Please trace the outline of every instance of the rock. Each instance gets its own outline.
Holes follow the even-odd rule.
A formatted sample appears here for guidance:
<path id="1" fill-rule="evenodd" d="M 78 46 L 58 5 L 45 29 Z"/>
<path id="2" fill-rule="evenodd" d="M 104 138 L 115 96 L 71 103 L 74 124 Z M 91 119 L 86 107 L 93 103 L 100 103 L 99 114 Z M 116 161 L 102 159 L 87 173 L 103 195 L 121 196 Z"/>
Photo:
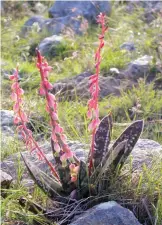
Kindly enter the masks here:
<path id="1" fill-rule="evenodd" d="M 26 21 L 22 29 L 21 35 L 25 36 L 24 35 L 33 28 L 34 25 L 38 27 L 35 28 L 37 32 L 44 30 L 49 34 L 46 35 L 57 35 L 63 32 L 65 33 L 70 31 L 70 33 L 83 34 L 88 28 L 88 23 L 96 22 L 96 18 L 100 11 L 101 12 L 105 12 L 106 14 L 110 14 L 111 10 L 110 2 L 106 1 L 105 2 L 95 1 L 94 2 L 88 1 L 60 1 L 56 0 L 54 4 L 49 10 L 49 14 L 52 19 L 46 19 L 39 15 L 34 16 L 30 18 L 30 19 Z"/>
<path id="2" fill-rule="evenodd" d="M 153 58 L 154 57 L 146 55 L 130 63 L 128 67 L 124 72 L 128 78 L 132 78 L 133 80 L 137 80 L 137 79 L 142 77 L 143 79 L 144 77 L 144 76 L 148 75 L 149 72 L 151 67 L 151 63 Z"/>
<path id="3" fill-rule="evenodd" d="M 31 186 L 33 183 L 33 182 L 30 176 L 27 172 L 27 170 L 22 159 L 19 152 L 15 154 L 11 155 L 1 162 L 1 167 L 3 170 L 4 171 L 13 177 L 13 180 L 17 180 L 17 175 L 18 177 L 17 171 L 17 167 L 21 167 L 23 172 L 21 180 L 25 185 L 27 187 Z M 83 150 L 88 148 L 88 146 L 76 141 L 68 141 L 68 145 L 70 146 L 71 150 L 75 152 L 75 153 L 78 158 L 82 158 L 84 161 L 87 156 L 87 152 Z M 47 165 L 44 161 L 38 159 L 34 152 L 34 154 L 29 154 L 31 153 L 27 151 L 23 152 L 23 153 L 28 160 L 32 163 L 33 163 L 37 166 L 44 171 L 46 171 L 50 176 L 50 172 L 49 169 Z M 44 145 L 40 144 L 40 145 L 49 161 L 50 161 L 54 164 L 53 154 L 51 150 L 51 146 L 47 141 Z"/>
<path id="4" fill-rule="evenodd" d="M 145 163 L 147 167 L 151 167 L 154 158 L 162 158 L 162 146 L 156 142 L 152 140 L 146 139 L 139 139 L 133 150 L 131 154 L 132 160 L 132 171 L 135 171 L 136 173 L 140 172 L 143 165 Z M 28 174 L 26 169 L 24 163 L 23 163 L 19 153 L 18 153 L 11 155 L 1 163 L 1 169 L 5 172 L 12 176 L 15 181 L 17 178 L 17 166 L 21 167 L 23 172 L 22 177 L 22 181 L 27 185 L 25 186 L 30 186 L 32 183 L 30 175 Z M 76 156 L 81 159 L 85 161 L 88 155 L 89 147 L 89 145 L 86 145 L 81 143 L 77 141 L 68 141 L 68 144 L 73 152 L 75 152 Z M 38 167 L 50 175 L 50 172 L 47 164 L 43 161 L 39 160 L 35 154 L 30 154 L 27 150 L 26 152 L 22 152 L 28 160 L 32 163 L 33 163 Z M 44 143 L 46 144 L 40 145 L 43 151 L 50 162 L 54 163 L 53 155 L 51 151 L 51 147 L 49 143 L 48 142 Z M 126 165 L 130 165 L 130 157 L 128 157 L 128 159 L 126 163 Z M 28 183 L 25 182 L 28 181 Z"/>
<path id="5" fill-rule="evenodd" d="M 27 31 L 31 31 L 33 29 L 37 30 L 36 31 L 36 32 L 40 32 L 41 30 L 45 29 L 47 22 L 48 24 L 48 19 L 46 19 L 43 17 L 39 15 L 35 15 L 37 16 L 32 16 L 31 18 L 27 20 L 22 28 L 20 35 L 23 36 L 24 36 L 29 32 Z"/>
<path id="6" fill-rule="evenodd" d="M 70 31 L 71 35 L 73 33 L 80 34 L 84 33 L 87 29 L 88 28 L 88 24 L 87 20 L 81 17 L 72 17 L 68 15 L 68 16 L 51 19 L 46 19 L 41 16 L 37 16 L 39 15 L 31 17 L 29 20 L 28 19 L 25 23 L 22 29 L 21 35 L 24 36 L 30 31 L 33 29 L 37 32 L 40 32 L 44 30 L 47 34 L 48 35 L 57 35 L 61 33 L 65 33 L 68 31 Z"/>
<path id="7" fill-rule="evenodd" d="M 2 110 L 0 111 L 1 117 L 1 124 L 2 138 L 3 136 L 2 141 L 2 145 L 6 143 L 6 137 L 11 136 L 9 137 L 13 137 L 15 134 L 14 129 L 14 125 L 13 127 L 14 123 L 13 124 L 14 116 L 14 112 L 9 110 Z"/>
<path id="8" fill-rule="evenodd" d="M 89 78 L 92 74 L 90 72 L 86 72 L 82 74 L 81 74 L 69 79 L 65 79 L 60 82 L 54 84 L 53 87 L 52 93 L 54 93 L 54 94 L 60 91 L 59 96 L 59 100 L 61 101 L 68 100 L 72 100 L 76 98 L 76 96 L 79 98 L 84 98 L 86 99 L 90 97 L 89 90 Z M 116 95 L 120 95 L 120 92 L 122 88 L 120 85 L 121 84 L 120 79 L 116 79 L 118 78 L 107 76 L 109 77 L 104 77 L 100 76 L 99 79 L 100 93 L 100 97 L 101 99 L 111 94 Z M 123 87 L 125 90 L 125 85 Z"/>
<path id="9" fill-rule="evenodd" d="M 79 216 L 80 217 L 73 222 L 69 224 L 71 225 L 84 225 L 82 224 L 91 225 L 140 225 L 140 224 L 131 211 L 123 207 L 114 201 L 110 201 L 108 202 L 102 203 L 96 206 L 95 206 L 88 210 L 84 213 Z"/>
<path id="10" fill-rule="evenodd" d="M 10 175 L 2 170 L 0 170 L 0 180 L 1 188 L 4 189 L 8 189 L 13 179 Z"/>
<path id="11" fill-rule="evenodd" d="M 13 124 L 14 112 L 12 111 L 6 110 L 2 110 L 0 111 L 1 117 L 1 124 L 2 128 L 4 126 L 13 126 Z"/>
<path id="12" fill-rule="evenodd" d="M 55 47 L 59 45 L 59 44 L 63 42 L 63 38 L 60 36 L 53 35 L 53 36 L 45 38 L 39 45 L 38 48 L 43 56 L 51 55 L 53 56 L 55 56 L 59 53 L 55 52 Z"/>
<path id="13" fill-rule="evenodd" d="M 144 163 L 147 167 L 151 167 L 152 163 L 152 162 L 154 159 L 154 157 L 162 158 L 162 145 L 152 140 L 148 139 L 139 139 L 133 150 L 131 154 L 133 158 L 133 165 L 132 165 L 135 170 L 141 170 Z"/>
<path id="14" fill-rule="evenodd" d="M 71 17 L 78 17 L 78 16 L 86 18 L 89 22 L 96 22 L 96 18 L 99 13 L 99 12 L 103 12 L 107 14 L 108 15 L 110 15 L 111 10 L 111 6 L 109 1 L 86 1 L 62 1 L 56 0 L 54 4 L 49 10 L 49 16 L 54 18 L 70 16 Z"/>
<path id="15" fill-rule="evenodd" d="M 40 2 L 36 2 L 33 9 L 31 10 L 34 11 L 36 13 L 40 14 L 44 13 L 47 9 L 47 6 L 46 6 Z"/>
<path id="16" fill-rule="evenodd" d="M 142 18 L 146 23 L 150 23 L 161 15 L 159 14 L 162 14 L 162 2 L 160 1 L 136 1 L 136 2 L 132 0 L 127 2 L 126 10 L 130 13 L 134 12 L 137 8 L 138 7 L 140 7 L 144 9 L 144 13 L 142 14 Z"/>
<path id="17" fill-rule="evenodd" d="M 123 43 L 120 47 L 122 49 L 124 49 L 131 52 L 131 51 L 135 51 L 135 47 L 134 43 L 128 42 Z"/>

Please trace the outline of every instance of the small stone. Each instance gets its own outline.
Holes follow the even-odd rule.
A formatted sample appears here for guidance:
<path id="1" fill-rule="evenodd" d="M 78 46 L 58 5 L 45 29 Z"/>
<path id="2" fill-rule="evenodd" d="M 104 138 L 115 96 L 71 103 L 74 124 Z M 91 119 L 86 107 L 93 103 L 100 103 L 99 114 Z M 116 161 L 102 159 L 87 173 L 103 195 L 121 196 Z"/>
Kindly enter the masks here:
<path id="1" fill-rule="evenodd" d="M 102 203 L 88 210 L 84 213 L 79 216 L 78 217 L 74 222 L 70 223 L 70 225 L 84 225 L 82 224 L 91 225 L 140 225 L 140 224 L 134 215 L 131 211 L 123 207 L 114 201 L 112 201 L 108 202 Z"/>
<path id="2" fill-rule="evenodd" d="M 63 42 L 63 37 L 57 35 L 53 35 L 53 36 L 45 38 L 39 45 L 38 48 L 40 50 L 41 54 L 45 56 L 48 55 L 56 56 L 57 54 L 57 52 L 55 52 L 55 47 L 56 47 L 61 43 Z"/>
<path id="3" fill-rule="evenodd" d="M 120 49 L 124 49 L 131 52 L 134 51 L 135 51 L 135 47 L 134 43 L 128 42 L 123 43 L 120 47 Z"/>
<path id="4" fill-rule="evenodd" d="M 0 170 L 0 180 L 1 188 L 4 189 L 8 189 L 9 188 L 11 183 L 13 179 L 10 175 L 2 170 Z"/>

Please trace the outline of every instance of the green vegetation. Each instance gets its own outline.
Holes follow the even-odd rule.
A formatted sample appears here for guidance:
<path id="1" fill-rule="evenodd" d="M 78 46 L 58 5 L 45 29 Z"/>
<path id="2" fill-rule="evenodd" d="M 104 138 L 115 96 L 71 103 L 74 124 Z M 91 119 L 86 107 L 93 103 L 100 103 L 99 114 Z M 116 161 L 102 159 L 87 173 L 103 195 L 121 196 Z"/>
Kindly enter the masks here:
<path id="1" fill-rule="evenodd" d="M 21 19 L 16 19 L 15 14 L 17 7 L 1 18 L 2 22 L 2 31 L 1 35 L 2 49 L 2 69 L 11 74 L 18 62 L 20 71 L 20 83 L 25 92 L 25 110 L 31 116 L 35 129 L 35 136 L 39 130 L 41 124 L 41 132 L 46 133 L 45 138 L 49 138 L 50 131 L 48 126 L 49 120 L 44 107 L 44 99 L 40 97 L 37 92 L 40 81 L 40 76 L 35 66 L 35 48 L 44 38 L 48 36 L 47 32 L 38 33 L 34 28 L 24 39 L 20 34 L 20 29 L 28 17 L 21 12 Z M 109 30 L 105 37 L 105 47 L 103 53 L 103 60 L 101 66 L 101 75 L 108 76 L 110 67 L 115 67 L 119 69 L 124 69 L 130 61 L 147 54 L 153 56 L 152 70 L 154 70 L 156 64 L 161 59 L 157 51 L 158 43 L 158 34 L 162 33 L 161 18 L 156 19 L 150 25 L 141 20 L 141 15 L 143 11 L 138 9 L 134 13 L 130 14 L 125 12 L 121 3 L 121 6 L 113 9 L 111 17 L 108 18 Z M 105 116 L 111 110 L 115 124 L 114 125 L 112 140 L 120 134 L 123 127 L 119 126 L 120 123 L 131 123 L 130 111 L 138 100 L 141 106 L 138 112 L 134 114 L 133 119 L 144 119 L 147 124 L 142 135 L 143 138 L 150 138 L 162 144 L 161 124 L 160 122 L 162 114 L 162 100 L 160 91 L 154 89 L 154 83 L 146 84 L 145 80 L 141 80 L 138 87 L 134 87 L 129 91 L 122 93 L 120 97 L 110 96 L 102 100 L 99 104 L 101 117 Z M 48 62 L 54 68 L 49 79 L 53 83 L 62 79 L 72 77 L 87 70 L 94 72 L 94 54 L 97 44 L 96 42 L 99 31 L 98 26 L 90 27 L 84 36 L 64 35 L 65 42 L 56 48 L 57 56 L 48 55 Z M 162 173 L 162 163 L 156 159 L 151 169 L 144 166 L 139 178 L 133 180 L 131 174 L 131 161 L 128 170 L 128 175 L 121 181 L 117 181 L 112 189 L 111 195 L 113 200 L 124 199 L 132 199 L 132 203 L 142 205 L 142 200 L 146 198 L 150 200 L 149 208 L 145 209 L 155 216 L 156 225 L 161 225 L 162 217 L 162 177 L 158 176 Z M 27 209 L 20 206 L 17 199 L 24 196 L 45 206 L 47 198 L 39 188 L 35 187 L 33 192 L 29 194 L 29 190 L 21 184 L 22 167 L 19 161 L 19 174 L 17 182 L 13 184 L 10 189 L 5 190 L 6 196 L 2 198 L 2 224 L 11 224 L 10 221 L 23 221 L 29 224 L 33 224 L 33 220 L 38 220 L 42 224 L 48 224 L 40 217 L 29 213 Z M 85 101 L 81 101 L 77 99 L 72 102 L 59 102 L 59 117 L 62 124 L 69 139 L 78 140 L 84 143 L 89 143 L 89 135 L 87 127 L 89 122 L 86 117 L 87 107 Z M 2 153 L 2 160 L 14 153 L 19 152 L 22 147 L 16 138 L 6 140 Z M 10 83 L 6 78 L 2 82 L 2 109 L 12 109 L 12 103 L 9 98 L 10 94 Z M 136 47 L 136 52 L 128 52 L 124 50 L 120 50 L 120 45 L 131 40 L 134 42 Z M 44 118 L 44 123 L 36 119 L 38 115 Z M 161 75 L 157 74 L 157 79 L 161 79 Z M 151 120 L 156 120 L 152 124 Z"/>

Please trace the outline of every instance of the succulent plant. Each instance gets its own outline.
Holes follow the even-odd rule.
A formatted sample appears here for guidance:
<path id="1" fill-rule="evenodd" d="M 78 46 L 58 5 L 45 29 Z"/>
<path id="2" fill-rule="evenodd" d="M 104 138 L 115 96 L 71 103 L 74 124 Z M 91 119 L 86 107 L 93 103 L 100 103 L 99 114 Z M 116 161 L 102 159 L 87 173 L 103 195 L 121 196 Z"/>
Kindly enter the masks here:
<path id="1" fill-rule="evenodd" d="M 93 161 L 93 169 L 91 174 L 88 173 L 89 157 L 86 162 L 79 160 L 79 169 L 76 182 L 72 182 L 69 168 L 68 163 L 66 166 L 62 166 L 62 162 L 61 162 L 59 157 L 56 156 L 52 139 L 51 142 L 51 147 L 55 161 L 55 167 L 59 175 L 60 179 L 60 183 L 56 181 L 54 177 L 48 175 L 34 165 L 31 165 L 22 153 L 22 157 L 26 166 L 32 177 L 40 188 L 48 195 L 51 199 L 60 203 L 68 203 L 74 199 L 78 200 L 86 198 L 90 196 L 101 195 L 103 191 L 107 189 L 110 183 L 112 178 L 119 173 L 127 158 L 130 154 L 135 145 L 139 138 L 143 128 L 143 120 L 139 120 L 132 123 L 119 137 L 110 147 L 111 136 L 112 132 L 112 117 L 110 113 L 109 115 L 103 118 L 100 123 L 96 131 L 95 136 L 94 148 Z"/>

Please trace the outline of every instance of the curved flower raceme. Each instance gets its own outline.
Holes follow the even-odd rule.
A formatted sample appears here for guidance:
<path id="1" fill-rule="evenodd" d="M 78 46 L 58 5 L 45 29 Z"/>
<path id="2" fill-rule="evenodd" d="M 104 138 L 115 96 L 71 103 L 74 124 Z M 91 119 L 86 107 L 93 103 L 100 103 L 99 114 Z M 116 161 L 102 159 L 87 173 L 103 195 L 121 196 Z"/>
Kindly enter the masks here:
<path id="1" fill-rule="evenodd" d="M 57 102 L 55 97 L 56 96 L 49 92 L 53 87 L 52 85 L 48 80 L 48 74 L 51 70 L 51 68 L 48 64 L 46 60 L 41 55 L 39 51 L 37 49 L 37 68 L 39 69 L 41 77 L 41 82 L 39 91 L 40 95 L 41 95 L 45 96 L 46 100 L 46 110 L 49 114 L 50 118 L 50 124 L 52 128 L 52 132 L 51 137 L 54 143 L 54 147 L 55 151 L 60 157 L 60 159 L 65 166 L 67 160 L 68 160 L 73 163 L 69 165 L 74 165 L 71 167 L 76 167 L 77 169 L 77 165 L 74 164 L 74 161 L 76 164 L 76 160 L 74 160 L 74 156 L 75 157 L 73 153 L 70 149 L 66 141 L 66 136 L 65 136 L 63 128 L 60 126 L 58 118 L 57 109 Z M 73 183 L 76 179 L 77 170 L 75 168 L 75 174 L 72 169 L 71 171 L 71 180 Z"/>
<path id="2" fill-rule="evenodd" d="M 29 149 L 31 152 L 36 151 L 37 154 L 39 158 L 44 160 L 48 165 L 50 167 L 51 171 L 58 181 L 59 181 L 59 177 L 53 165 L 48 160 L 39 146 L 32 136 L 32 131 L 27 128 L 26 124 L 28 121 L 28 120 L 27 116 L 23 110 L 23 101 L 22 97 L 24 93 L 23 89 L 21 88 L 20 87 L 18 80 L 18 67 L 17 67 L 13 75 L 10 75 L 10 80 L 14 81 L 11 87 L 12 91 L 11 97 L 14 102 L 13 110 L 15 115 L 14 118 L 14 123 L 15 125 L 16 123 L 18 132 L 20 132 L 26 145 L 27 149 Z"/>
<path id="3" fill-rule="evenodd" d="M 100 13 L 97 19 L 97 22 L 101 25 L 102 31 L 100 35 L 99 36 L 99 46 L 95 54 L 95 68 L 96 70 L 94 75 L 90 76 L 89 81 L 90 87 L 89 85 L 89 90 L 91 95 L 91 99 L 88 102 L 88 109 L 87 116 L 91 121 L 88 128 L 90 132 L 92 132 L 91 151 L 90 150 L 89 161 L 89 174 L 90 176 L 93 165 L 92 158 L 93 160 L 94 146 L 94 141 L 96 129 L 100 121 L 99 118 L 99 109 L 98 105 L 99 89 L 99 75 L 100 71 L 101 55 L 101 50 L 104 46 L 104 36 L 107 29 L 107 28 L 105 25 L 105 15 L 102 13 Z"/>

